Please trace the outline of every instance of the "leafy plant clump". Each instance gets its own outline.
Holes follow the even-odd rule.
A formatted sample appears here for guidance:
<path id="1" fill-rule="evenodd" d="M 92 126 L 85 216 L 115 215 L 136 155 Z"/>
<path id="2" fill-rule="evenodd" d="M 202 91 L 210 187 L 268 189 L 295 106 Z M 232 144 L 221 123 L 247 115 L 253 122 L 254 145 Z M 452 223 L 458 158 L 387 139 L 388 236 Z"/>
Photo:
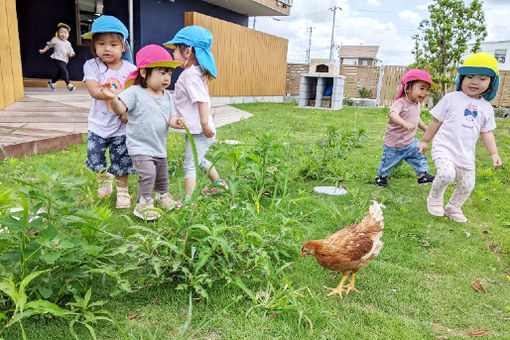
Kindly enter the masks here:
<path id="1" fill-rule="evenodd" d="M 373 96 L 373 94 L 371 90 L 364 87 L 358 89 L 359 96 L 362 98 L 372 98 Z"/>

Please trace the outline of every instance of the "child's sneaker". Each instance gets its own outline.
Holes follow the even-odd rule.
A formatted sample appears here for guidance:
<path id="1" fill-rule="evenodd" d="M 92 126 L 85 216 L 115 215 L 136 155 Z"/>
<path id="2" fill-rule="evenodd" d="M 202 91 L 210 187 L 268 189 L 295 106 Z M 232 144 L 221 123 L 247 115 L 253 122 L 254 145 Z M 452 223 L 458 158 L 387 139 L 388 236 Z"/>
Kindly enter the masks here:
<path id="1" fill-rule="evenodd" d="M 135 216 L 148 221 L 152 221 L 157 219 L 162 216 L 156 211 L 155 210 L 152 198 L 148 199 L 143 198 L 145 197 L 140 197 L 139 202 L 137 203 L 133 212 Z"/>
<path id="2" fill-rule="evenodd" d="M 54 91 L 56 90 L 56 84 L 51 82 L 52 81 L 48 81 L 48 85 L 51 90 Z"/>
<path id="3" fill-rule="evenodd" d="M 127 188 L 123 188 L 117 187 L 117 195 L 116 208 L 121 209 L 130 208 L 131 206 L 130 196 L 128 191 Z"/>
<path id="4" fill-rule="evenodd" d="M 168 192 L 164 194 L 156 193 L 155 201 L 160 205 L 166 209 L 171 210 L 172 210 L 177 207 L 176 206 L 177 202 L 173 200 L 173 199 L 169 193 Z"/>
<path id="5" fill-rule="evenodd" d="M 387 177 L 376 177 L 375 180 L 375 184 L 381 187 L 387 187 L 388 185 L 387 181 Z"/>
<path id="6" fill-rule="evenodd" d="M 105 172 L 99 177 L 97 181 L 98 183 L 98 197 L 101 198 L 108 196 L 112 193 L 113 189 L 113 181 L 114 175 Z"/>
<path id="7" fill-rule="evenodd" d="M 427 199 L 427 204 L 428 212 L 433 215 L 438 217 L 443 216 L 445 212 L 443 208 L 443 198 L 433 198 L 429 195 Z"/>
<path id="8" fill-rule="evenodd" d="M 417 179 L 418 184 L 421 185 L 427 185 L 432 183 L 435 177 L 431 175 L 428 173 L 424 173 L 422 176 Z"/>
<path id="9" fill-rule="evenodd" d="M 76 87 L 72 84 L 71 83 L 67 84 L 67 88 L 69 91 L 73 91 L 75 88 Z"/>
<path id="10" fill-rule="evenodd" d="M 219 180 L 211 183 L 211 185 L 203 189 L 201 192 L 204 195 L 212 195 L 223 192 L 226 190 L 230 190 L 227 184 L 224 180 L 220 179 Z"/>
<path id="11" fill-rule="evenodd" d="M 467 218 L 464 215 L 461 209 L 454 206 L 448 203 L 445 208 L 444 210 L 444 214 L 448 217 L 457 222 L 463 223 L 467 222 Z"/>

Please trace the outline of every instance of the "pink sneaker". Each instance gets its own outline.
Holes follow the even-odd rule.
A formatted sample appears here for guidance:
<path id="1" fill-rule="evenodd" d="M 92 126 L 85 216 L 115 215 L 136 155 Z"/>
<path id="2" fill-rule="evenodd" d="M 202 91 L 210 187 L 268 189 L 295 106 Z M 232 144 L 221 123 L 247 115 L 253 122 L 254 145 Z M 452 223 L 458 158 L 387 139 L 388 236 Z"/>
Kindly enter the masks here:
<path id="1" fill-rule="evenodd" d="M 433 215 L 439 217 L 444 216 L 445 210 L 444 212 L 443 205 L 443 198 L 433 198 L 429 195 L 427 199 L 427 204 L 428 212 Z"/>
<path id="2" fill-rule="evenodd" d="M 448 203 L 445 208 L 444 210 L 444 214 L 451 219 L 457 222 L 463 223 L 467 222 L 467 218 L 464 215 L 461 209 L 454 206 Z"/>

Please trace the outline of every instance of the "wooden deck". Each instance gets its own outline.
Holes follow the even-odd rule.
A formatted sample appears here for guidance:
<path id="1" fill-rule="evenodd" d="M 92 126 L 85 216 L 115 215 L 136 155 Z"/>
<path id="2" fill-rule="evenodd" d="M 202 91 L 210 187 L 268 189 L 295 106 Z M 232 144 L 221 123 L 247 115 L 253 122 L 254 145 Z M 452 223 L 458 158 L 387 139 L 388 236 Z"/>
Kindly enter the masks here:
<path id="1" fill-rule="evenodd" d="M 71 92 L 64 88 L 58 88 L 53 93 L 47 88 L 25 88 L 25 98 L 0 111 L 0 148 L 0 160 L 10 157 L 18 157 L 62 149 L 74 144 L 83 142 L 82 134 L 87 133 L 87 120 L 89 111 L 90 97 L 86 88 L 78 88 Z M 251 117 L 250 113 L 225 105 L 213 105 L 211 109 L 215 125 L 218 127 Z M 18 127 L 23 127 L 11 133 L 9 132 Z"/>

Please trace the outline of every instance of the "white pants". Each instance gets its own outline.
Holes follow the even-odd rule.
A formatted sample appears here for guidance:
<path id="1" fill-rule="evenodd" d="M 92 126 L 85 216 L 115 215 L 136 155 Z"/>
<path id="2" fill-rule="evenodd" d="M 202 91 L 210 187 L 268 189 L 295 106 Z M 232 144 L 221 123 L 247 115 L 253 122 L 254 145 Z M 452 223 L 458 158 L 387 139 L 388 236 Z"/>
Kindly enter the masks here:
<path id="1" fill-rule="evenodd" d="M 210 161 L 205 158 L 205 156 L 209 148 L 215 141 L 215 136 L 208 138 L 203 134 L 192 135 L 195 144 L 197 155 L 198 161 L 198 165 L 203 171 L 208 171 L 212 165 Z M 196 178 L 196 172 L 191 143 L 187 135 L 186 140 L 184 160 L 183 164 L 184 176 L 185 179 Z"/>
<path id="2" fill-rule="evenodd" d="M 437 173 L 431 187 L 430 196 L 435 199 L 443 198 L 446 189 L 455 179 L 456 187 L 449 201 L 452 206 L 459 208 L 464 204 L 474 187 L 475 183 L 475 170 L 471 170 L 465 169 L 455 166 L 453 162 L 446 158 L 439 158 L 434 161 Z"/>

